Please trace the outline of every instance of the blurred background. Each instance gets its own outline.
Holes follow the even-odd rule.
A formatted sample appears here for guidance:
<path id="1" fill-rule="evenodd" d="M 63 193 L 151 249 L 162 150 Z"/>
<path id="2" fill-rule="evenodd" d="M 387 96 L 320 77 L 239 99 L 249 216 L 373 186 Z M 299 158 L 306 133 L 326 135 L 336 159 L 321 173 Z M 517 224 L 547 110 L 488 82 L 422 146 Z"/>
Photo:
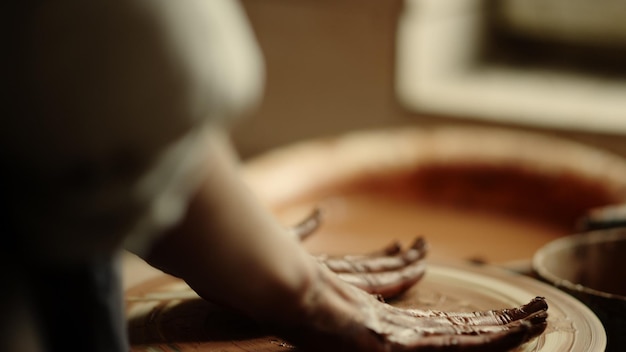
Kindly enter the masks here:
<path id="1" fill-rule="evenodd" d="M 266 61 L 267 77 L 264 102 L 252 117 L 238 122 L 234 130 L 234 138 L 242 158 L 248 158 L 273 148 L 307 138 L 340 134 L 346 131 L 394 126 L 451 124 L 508 127 L 557 135 L 626 155 L 626 26 L 626 4 L 614 0 L 326 0 L 243 0 L 243 4 L 255 31 Z"/>

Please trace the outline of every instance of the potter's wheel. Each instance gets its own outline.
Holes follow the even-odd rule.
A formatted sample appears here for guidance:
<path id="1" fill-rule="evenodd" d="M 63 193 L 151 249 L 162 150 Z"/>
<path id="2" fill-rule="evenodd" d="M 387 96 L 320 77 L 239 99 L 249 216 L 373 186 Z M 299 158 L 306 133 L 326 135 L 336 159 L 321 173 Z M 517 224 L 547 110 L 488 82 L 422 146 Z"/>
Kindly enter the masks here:
<path id="1" fill-rule="evenodd" d="M 538 295 L 546 297 L 549 307 L 548 329 L 540 337 L 521 347 L 516 351 L 578 351 L 583 352 L 604 351 L 606 340 L 602 325 L 593 313 L 584 305 L 570 296 L 552 287 L 523 276 L 496 269 L 459 264 L 431 264 L 423 280 L 393 304 L 397 306 L 442 310 L 469 311 L 499 308 L 521 305 Z M 127 310 L 132 351 L 201 351 L 224 352 L 259 351 L 272 352 L 296 350 L 279 338 L 266 334 L 260 327 L 245 319 L 226 311 L 221 310 L 197 297 L 185 283 L 173 277 L 164 274 L 130 288 L 126 293 Z"/>
<path id="2" fill-rule="evenodd" d="M 248 161 L 244 170 L 246 179 L 253 190 L 274 212 L 284 224 L 293 224 L 316 206 L 322 206 L 326 213 L 321 229 L 304 244 L 311 253 L 355 254 L 380 248 L 393 240 L 407 241 L 422 234 L 431 246 L 428 258 L 434 261 L 423 280 L 393 304 L 399 306 L 443 310 L 470 311 L 503 308 L 524 304 L 536 296 L 545 296 L 549 305 L 549 324 L 545 333 L 517 351 L 604 351 L 606 341 L 604 329 L 597 318 L 585 305 L 555 288 L 524 276 L 493 268 L 456 264 L 456 260 L 477 259 L 496 265 L 519 261 L 529 261 L 535 250 L 555 238 L 569 234 L 576 219 L 591 207 L 626 201 L 626 165 L 621 158 L 583 146 L 540 136 L 501 130 L 450 128 L 430 131 L 411 129 L 354 133 L 334 139 L 314 140 L 279 149 Z M 126 293 L 132 351 L 290 351 L 292 347 L 247 320 L 221 310 L 198 298 L 184 282 L 162 274 L 142 283 L 130 286 Z"/>

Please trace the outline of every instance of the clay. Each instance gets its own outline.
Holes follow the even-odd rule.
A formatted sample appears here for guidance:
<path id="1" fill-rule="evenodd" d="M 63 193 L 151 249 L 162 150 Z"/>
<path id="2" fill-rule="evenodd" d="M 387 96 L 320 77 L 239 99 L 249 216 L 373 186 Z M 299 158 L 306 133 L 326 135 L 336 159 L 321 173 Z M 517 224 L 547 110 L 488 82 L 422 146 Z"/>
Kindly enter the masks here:
<path id="1" fill-rule="evenodd" d="M 555 225 L 522 219 L 503 214 L 495 214 L 482 210 L 467 208 L 458 208 L 422 202 L 411 199 L 376 193 L 353 193 L 306 202 L 278 211 L 278 216 L 286 221 L 290 221 L 314 206 L 320 206 L 325 215 L 320 228 L 303 243 L 313 253 L 339 254 L 352 253 L 364 253 L 381 247 L 394 240 L 404 243 L 408 243 L 418 236 L 423 236 L 429 245 L 428 258 L 440 260 L 450 259 L 479 261 L 491 263 L 503 263 L 531 258 L 536 250 L 546 243 L 556 238 L 566 235 L 568 231 Z"/>

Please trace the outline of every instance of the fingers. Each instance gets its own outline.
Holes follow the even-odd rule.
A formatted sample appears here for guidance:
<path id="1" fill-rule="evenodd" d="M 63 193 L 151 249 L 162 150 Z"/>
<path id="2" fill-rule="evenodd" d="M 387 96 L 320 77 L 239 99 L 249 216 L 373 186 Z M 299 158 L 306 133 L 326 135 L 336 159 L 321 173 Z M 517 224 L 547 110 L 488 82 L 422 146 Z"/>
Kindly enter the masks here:
<path id="1" fill-rule="evenodd" d="M 328 257 L 324 256 L 318 257 L 318 261 L 335 273 L 343 280 L 369 293 L 382 296 L 384 298 L 392 298 L 406 291 L 422 278 L 426 270 L 426 263 L 424 259 L 427 252 L 427 247 L 425 241 L 419 237 L 407 250 L 403 251 L 397 244 L 393 244 L 380 251 L 369 255 L 361 256 Z"/>
<path id="2" fill-rule="evenodd" d="M 321 223 L 321 219 L 322 213 L 319 208 L 315 208 L 307 217 L 298 223 L 294 226 L 288 229 L 295 237 L 302 241 L 308 237 L 316 231 L 319 227 Z"/>
<path id="3" fill-rule="evenodd" d="M 399 242 L 396 241 L 391 243 L 385 247 L 376 251 L 374 251 L 370 253 L 363 256 L 354 256 L 355 258 L 362 257 L 388 256 L 390 256 L 395 255 L 401 252 L 402 248 Z"/>
<path id="4" fill-rule="evenodd" d="M 515 308 L 511 308 L 478 312 L 444 312 L 428 310 L 403 310 L 389 306 L 390 309 L 415 317 L 426 317 L 435 319 L 437 318 L 448 319 L 452 317 L 462 320 L 465 324 L 479 325 L 499 323 L 500 324 L 505 324 L 515 320 L 521 319 L 533 313 L 547 310 L 547 304 L 544 298 L 540 297 L 536 297 L 528 303 L 522 306 Z"/>
<path id="5" fill-rule="evenodd" d="M 423 276 L 426 270 L 426 262 L 416 262 L 408 266 L 399 270 L 390 272 L 362 273 L 338 273 L 339 278 L 371 294 L 379 295 L 386 299 L 395 297 L 405 292 L 420 280 Z"/>
<path id="6" fill-rule="evenodd" d="M 378 295 L 384 298 L 390 298 L 405 292 L 422 278 L 426 269 L 426 265 L 423 261 L 427 252 L 427 246 L 425 240 L 421 237 L 416 239 L 407 250 L 403 251 L 399 243 L 395 242 L 377 251 L 364 255 L 355 255 L 336 257 L 318 256 L 317 260 L 330 270 L 338 274 L 341 279 L 370 293 Z M 321 210 L 317 207 L 304 219 L 288 230 L 299 240 L 304 240 L 316 231 L 321 224 Z"/>
<path id="7" fill-rule="evenodd" d="M 524 319 L 507 325 L 494 328 L 490 330 L 484 328 L 478 331 L 444 334 L 422 335 L 415 335 L 411 338 L 401 339 L 395 341 L 391 341 L 392 351 L 461 351 L 466 352 L 479 351 L 483 352 L 488 351 L 507 351 L 525 343 L 540 335 L 545 329 L 547 325 L 546 319 L 548 313 L 542 312 L 530 316 Z"/>
<path id="8" fill-rule="evenodd" d="M 416 239 L 412 245 L 404 252 L 398 243 L 393 243 L 382 250 L 368 255 L 358 256 L 344 256 L 338 257 L 322 256 L 318 256 L 318 260 L 331 270 L 337 273 L 369 273 L 384 272 L 400 270 L 410 264 L 425 258 L 427 251 L 427 245 L 422 237 Z"/>
<path id="9" fill-rule="evenodd" d="M 414 311 L 403 312 L 398 308 L 388 310 L 390 314 L 384 314 L 385 326 L 383 333 L 388 339 L 393 351 L 503 351 L 520 345 L 541 334 L 547 326 L 547 304 L 543 298 L 537 297 L 527 304 L 517 308 L 468 313 L 426 312 L 416 315 Z"/>
<path id="10" fill-rule="evenodd" d="M 446 334 L 414 337 L 412 340 L 402 341 L 394 341 L 391 343 L 392 351 L 418 351 L 422 352 L 431 351 L 461 351 L 466 352 L 479 351 L 483 352 L 494 351 L 507 351 L 523 344 L 531 340 L 541 334 L 545 329 L 547 325 L 545 318 L 548 314 L 543 313 L 528 318 L 497 330 L 491 331 L 484 331 L 473 333 L 451 334 Z"/>

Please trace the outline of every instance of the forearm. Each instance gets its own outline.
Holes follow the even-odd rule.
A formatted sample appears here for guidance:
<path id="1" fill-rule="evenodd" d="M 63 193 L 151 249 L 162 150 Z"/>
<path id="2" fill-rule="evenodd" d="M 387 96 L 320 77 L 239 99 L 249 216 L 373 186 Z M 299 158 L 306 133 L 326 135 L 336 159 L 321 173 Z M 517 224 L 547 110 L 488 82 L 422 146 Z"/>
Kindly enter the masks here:
<path id="1" fill-rule="evenodd" d="M 276 316 L 276 308 L 280 307 L 284 314 L 290 314 L 285 308 L 302 306 L 300 301 L 314 280 L 316 273 L 315 264 L 295 239 L 262 208 L 239 178 L 236 161 L 223 135 L 216 131 L 212 136 L 207 164 L 209 168 L 204 181 L 191 202 L 184 220 L 155 243 L 152 249 L 145 259 L 152 265 L 184 279 L 202 296 L 236 308 L 263 319 Z"/>

